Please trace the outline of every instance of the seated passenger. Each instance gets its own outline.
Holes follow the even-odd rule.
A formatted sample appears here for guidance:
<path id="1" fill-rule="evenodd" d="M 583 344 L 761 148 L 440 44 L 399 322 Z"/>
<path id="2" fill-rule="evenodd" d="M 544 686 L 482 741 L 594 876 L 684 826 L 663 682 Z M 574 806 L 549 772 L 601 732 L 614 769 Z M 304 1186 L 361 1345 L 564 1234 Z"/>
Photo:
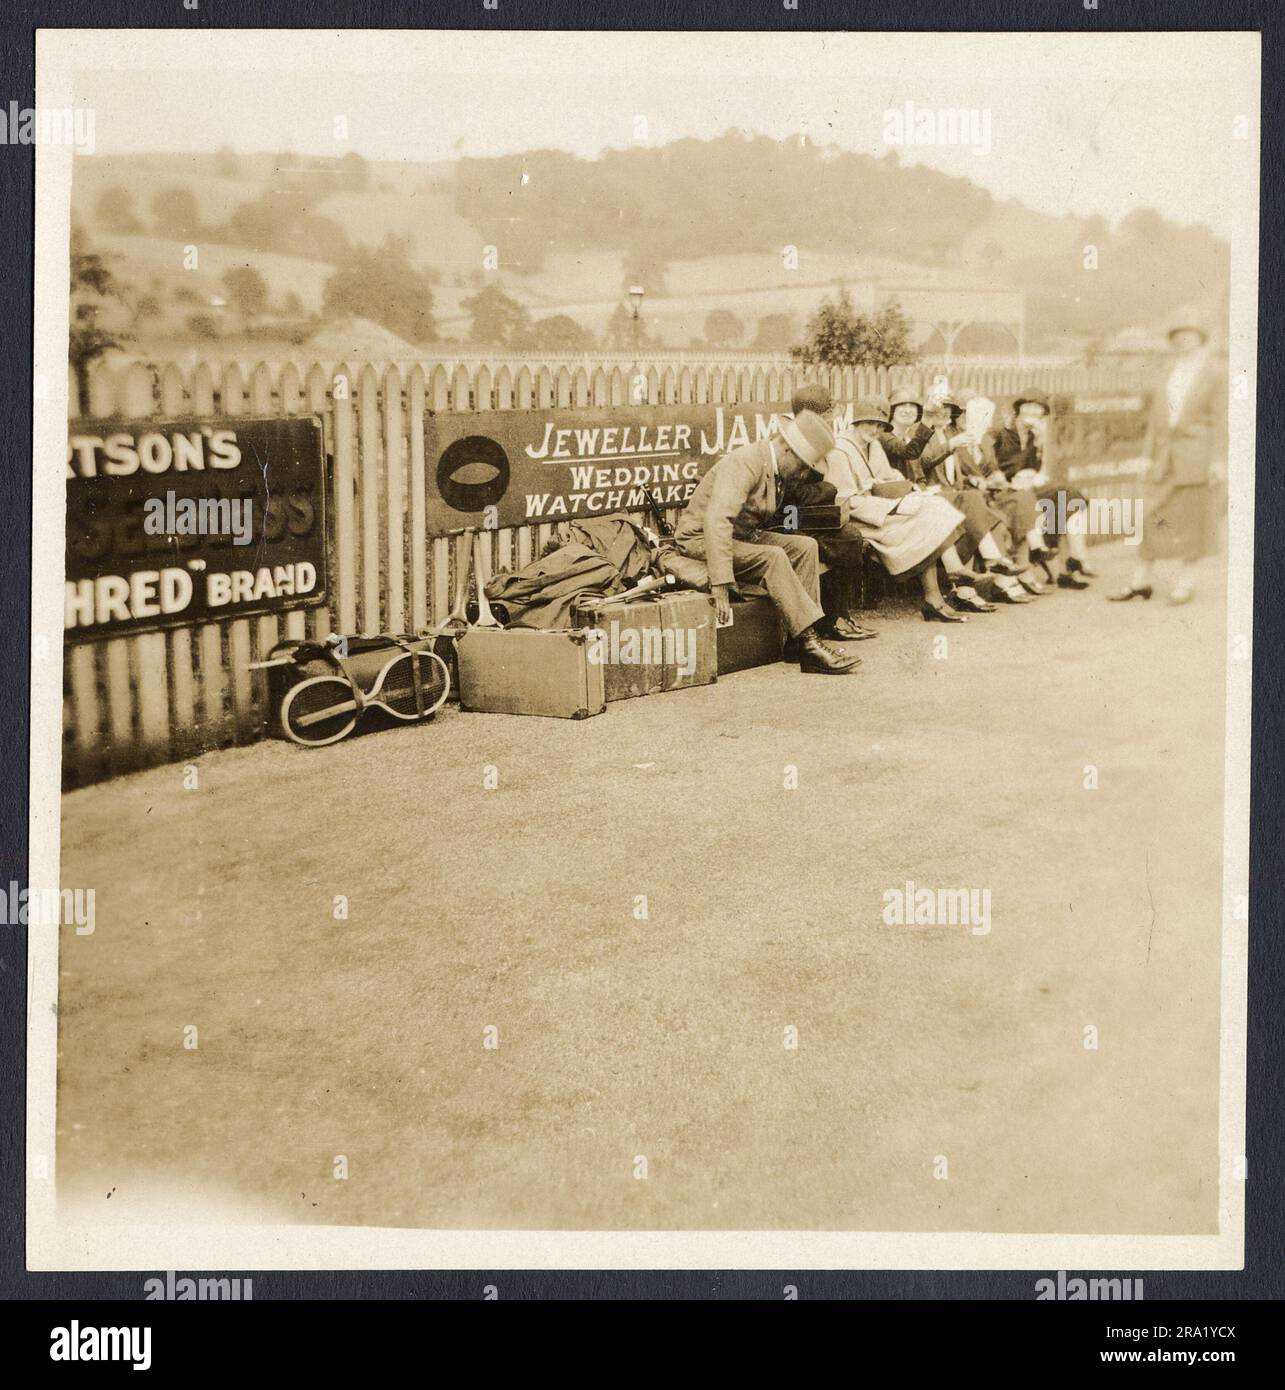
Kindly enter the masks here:
<path id="1" fill-rule="evenodd" d="M 909 481 L 916 484 L 925 482 L 920 462 L 921 456 L 932 435 L 932 431 L 923 421 L 924 410 L 916 392 L 912 387 L 905 386 L 894 389 L 890 397 L 890 421 L 892 428 L 880 437 L 881 446 L 887 459 Z"/>
<path id="2" fill-rule="evenodd" d="M 1014 399 L 1011 418 L 994 434 L 993 447 L 998 468 L 1015 484 L 1033 489 L 1039 512 L 1039 534 L 1031 549 L 1032 558 L 1041 564 L 1052 583 L 1053 575 L 1050 565 L 1058 549 L 1057 519 L 1059 494 L 1064 500 L 1060 513 L 1064 518 L 1068 554 L 1063 572 L 1056 577 L 1059 588 L 1087 589 L 1086 579 L 1096 576 L 1087 560 L 1088 505 L 1083 493 L 1074 488 L 1052 484 L 1045 473 L 1043 465 L 1049 406 L 1047 398 L 1037 391 L 1027 390 Z"/>
<path id="3" fill-rule="evenodd" d="M 1010 487 L 990 457 L 984 442 L 958 424 L 963 408 L 955 398 L 947 396 L 931 404 L 929 418 L 935 429 L 920 458 L 921 468 L 927 483 L 937 487 L 965 514 L 968 535 L 1001 601 L 1016 604 L 1030 602 L 1044 587 L 1025 572 L 1022 547 L 1014 545 L 1014 537 L 1030 532 L 1037 524 L 1036 505 L 1029 492 Z M 1010 562 L 1004 555 L 1011 550 L 1017 551 L 1017 560 Z"/>
<path id="4" fill-rule="evenodd" d="M 946 602 L 937 573 L 939 564 L 953 584 L 955 597 L 968 607 L 972 600 L 984 605 L 952 546 L 964 533 L 964 515 L 937 493 L 917 490 L 890 465 L 879 440 L 890 428 L 886 407 L 880 399 L 867 399 L 857 404 L 852 425 L 836 436 L 835 446 L 824 459 L 824 478 L 835 488 L 837 499 L 864 542 L 874 550 L 887 572 L 895 578 L 918 577 L 923 597 L 921 612 L 926 621 L 963 622 L 966 617 Z"/>
<path id="5" fill-rule="evenodd" d="M 801 472 L 818 471 L 835 440 L 829 426 L 818 416 L 806 411 L 783 423 L 780 433 L 725 453 L 701 479 L 684 510 L 673 537 L 679 553 L 705 561 L 719 624 L 731 622 L 730 590 L 736 579 L 762 583 L 780 613 L 803 672 L 847 674 L 860 664 L 860 658 L 827 646 L 817 631 L 825 616 L 819 602 L 819 561 L 817 544 L 810 536 L 766 531 L 777 515 L 780 482 Z"/>
<path id="6" fill-rule="evenodd" d="M 886 571 L 898 578 L 919 576 L 925 600 L 923 615 L 929 621 L 963 621 L 956 609 L 975 612 L 992 612 L 994 607 L 979 595 L 952 541 L 959 534 L 959 514 L 932 491 L 920 491 L 890 466 L 881 446 L 888 430 L 886 409 L 880 400 L 859 403 L 872 412 L 868 433 L 879 438 L 874 442 L 872 471 L 863 441 L 856 437 L 857 422 L 839 435 L 838 443 L 857 451 L 862 482 L 858 488 L 851 460 L 827 458 L 827 481 L 847 515 L 842 528 L 817 537 L 824 559 L 841 572 L 853 573 L 866 543 L 875 551 Z M 834 408 L 829 388 L 816 382 L 800 386 L 792 402 L 794 409 L 807 408 L 830 417 Z M 943 528 L 953 534 L 931 554 L 921 553 L 927 540 Z M 923 508 L 922 521 L 911 527 L 910 514 Z M 939 563 L 947 583 L 943 590 L 936 568 Z M 912 498 L 901 507 L 901 498 Z"/>
<path id="7" fill-rule="evenodd" d="M 981 488 L 987 507 L 1004 519 L 1011 559 L 996 560 L 983 555 L 983 563 L 990 574 L 1014 576 L 1029 595 L 1046 594 L 1050 590 L 1031 573 L 1031 539 L 1039 537 L 1039 511 L 1033 491 L 1012 484 L 997 463 L 993 447 L 994 431 L 988 431 L 978 440 L 957 424 L 965 408 L 951 396 L 947 396 L 940 405 L 935 421 L 948 450 L 954 457 L 954 465 L 946 468 L 946 456 L 937 457 L 937 441 L 930 444 L 924 455 L 935 459 L 941 478 L 948 471 L 963 478 L 965 486 Z M 1000 594 L 1010 601 L 1015 594 L 1011 585 L 1003 585 Z"/>

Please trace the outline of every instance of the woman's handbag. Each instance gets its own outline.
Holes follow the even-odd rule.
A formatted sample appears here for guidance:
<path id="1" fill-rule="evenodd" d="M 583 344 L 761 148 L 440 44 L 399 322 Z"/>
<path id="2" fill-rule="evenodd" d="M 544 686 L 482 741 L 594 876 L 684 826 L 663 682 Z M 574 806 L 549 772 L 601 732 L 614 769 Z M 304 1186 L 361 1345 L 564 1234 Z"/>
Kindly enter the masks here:
<path id="1" fill-rule="evenodd" d="M 913 491 L 913 485 L 906 479 L 891 479 L 874 482 L 871 491 L 874 496 L 887 499 L 900 499 L 905 497 Z"/>

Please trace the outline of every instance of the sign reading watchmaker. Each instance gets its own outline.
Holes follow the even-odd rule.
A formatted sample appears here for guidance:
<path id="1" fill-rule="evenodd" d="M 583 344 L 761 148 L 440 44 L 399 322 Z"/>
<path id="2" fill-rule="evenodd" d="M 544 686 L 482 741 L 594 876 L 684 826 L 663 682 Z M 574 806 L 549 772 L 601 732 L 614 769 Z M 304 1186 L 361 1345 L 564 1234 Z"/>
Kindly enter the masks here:
<path id="1" fill-rule="evenodd" d="M 763 404 L 612 407 L 498 412 L 490 414 L 437 413 L 426 420 L 427 504 L 429 530 L 438 535 L 466 526 L 496 528 L 645 508 L 644 488 L 664 507 L 683 506 L 706 471 L 721 454 L 764 437 L 789 404 Z"/>
<path id="2" fill-rule="evenodd" d="M 326 596 L 325 473 L 321 423 L 315 418 L 276 419 L 80 420 L 71 425 L 67 458 L 65 633 L 69 639 L 105 637 L 179 624 L 240 617 L 318 603 Z"/>

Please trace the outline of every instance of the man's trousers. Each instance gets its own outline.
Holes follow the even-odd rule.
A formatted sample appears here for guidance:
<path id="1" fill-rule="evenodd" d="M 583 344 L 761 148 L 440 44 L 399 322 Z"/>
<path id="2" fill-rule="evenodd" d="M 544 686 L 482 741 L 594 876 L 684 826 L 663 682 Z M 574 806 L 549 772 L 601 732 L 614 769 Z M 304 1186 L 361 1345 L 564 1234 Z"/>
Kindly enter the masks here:
<path id="1" fill-rule="evenodd" d="M 819 563 L 817 543 L 812 537 L 800 534 L 758 531 L 752 541 L 734 539 L 732 543 L 732 565 L 735 579 L 762 584 L 781 613 L 789 636 L 795 637 L 824 617 L 819 600 Z M 682 539 L 678 544 L 682 553 L 702 560 L 706 559 L 705 538 L 703 534 Z"/>
<path id="2" fill-rule="evenodd" d="M 851 617 L 857 607 L 865 545 L 861 533 L 854 523 L 849 522 L 840 528 L 814 534 L 820 558 L 828 567 L 821 579 L 821 596 L 822 606 L 828 619 Z"/>

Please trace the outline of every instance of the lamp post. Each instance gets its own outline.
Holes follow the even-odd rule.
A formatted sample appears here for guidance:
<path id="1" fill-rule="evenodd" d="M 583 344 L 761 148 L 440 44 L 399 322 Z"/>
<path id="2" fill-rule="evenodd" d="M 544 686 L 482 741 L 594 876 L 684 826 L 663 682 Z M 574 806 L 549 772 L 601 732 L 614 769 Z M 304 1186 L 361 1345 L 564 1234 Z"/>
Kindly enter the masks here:
<path id="1" fill-rule="evenodd" d="M 640 339 L 640 312 L 645 292 L 643 286 L 635 285 L 630 287 L 628 294 L 631 311 L 633 348 L 635 353 L 639 351 Z"/>

